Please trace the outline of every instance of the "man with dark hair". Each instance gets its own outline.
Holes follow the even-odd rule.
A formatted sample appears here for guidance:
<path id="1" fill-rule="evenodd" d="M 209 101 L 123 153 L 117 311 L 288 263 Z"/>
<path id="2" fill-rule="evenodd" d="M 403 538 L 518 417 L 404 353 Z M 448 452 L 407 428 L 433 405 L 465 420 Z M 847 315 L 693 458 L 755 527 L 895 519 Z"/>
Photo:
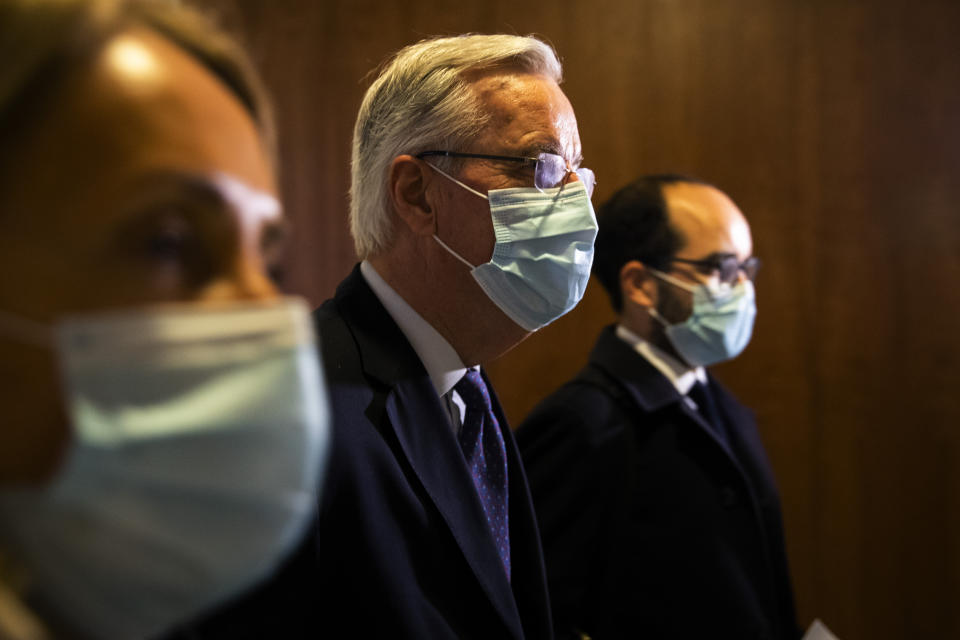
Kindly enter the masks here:
<path id="1" fill-rule="evenodd" d="M 738 355 L 749 341 L 755 314 L 753 280 L 757 267 L 748 223 L 733 202 L 716 187 L 674 174 L 642 177 L 617 192 L 600 210 L 593 273 L 608 292 L 620 321 L 602 332 L 586 367 L 572 380 L 534 410 L 517 433 L 541 529 L 556 631 L 559 638 L 711 638 L 798 638 L 784 544 L 778 494 L 752 415 L 703 368 Z"/>

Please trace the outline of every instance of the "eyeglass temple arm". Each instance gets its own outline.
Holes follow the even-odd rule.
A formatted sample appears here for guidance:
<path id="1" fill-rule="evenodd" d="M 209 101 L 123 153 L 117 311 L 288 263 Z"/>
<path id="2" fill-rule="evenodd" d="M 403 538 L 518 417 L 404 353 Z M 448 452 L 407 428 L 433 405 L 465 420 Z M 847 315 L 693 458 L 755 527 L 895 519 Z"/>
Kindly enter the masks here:
<path id="1" fill-rule="evenodd" d="M 436 156 L 485 159 L 521 162 L 538 162 L 539 158 L 525 157 L 520 157 L 496 155 L 473 153 L 433 150 L 417 153 L 416 158 L 422 158 L 428 156 Z"/>

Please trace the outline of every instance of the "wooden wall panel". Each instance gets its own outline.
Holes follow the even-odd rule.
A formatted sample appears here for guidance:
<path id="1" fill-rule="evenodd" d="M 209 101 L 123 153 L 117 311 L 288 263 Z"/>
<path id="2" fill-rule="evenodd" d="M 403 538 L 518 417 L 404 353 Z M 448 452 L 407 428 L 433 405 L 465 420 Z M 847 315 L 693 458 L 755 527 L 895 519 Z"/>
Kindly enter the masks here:
<path id="1" fill-rule="evenodd" d="M 541 34 L 556 46 L 565 62 L 567 92 L 578 116 L 586 161 L 599 175 L 596 203 L 642 172 L 680 169 L 712 181 L 731 194 L 751 221 L 757 253 L 765 260 L 758 282 L 760 313 L 752 345 L 742 357 L 716 371 L 756 411 L 781 488 L 800 616 L 806 622 L 819 615 L 844 639 L 960 638 L 960 410 L 959 377 L 960 185 L 960 4 L 949 0 L 559 0 L 549 4 L 487 1 L 207 0 L 243 28 L 275 94 L 281 125 L 284 194 L 297 233 L 289 257 L 289 288 L 319 304 L 355 262 L 346 224 L 350 137 L 366 74 L 393 50 L 427 35 L 500 31 Z M 535 403 L 581 367 L 599 329 L 613 319 L 602 290 L 592 285 L 580 307 L 488 367 L 512 422 L 517 423 Z"/>

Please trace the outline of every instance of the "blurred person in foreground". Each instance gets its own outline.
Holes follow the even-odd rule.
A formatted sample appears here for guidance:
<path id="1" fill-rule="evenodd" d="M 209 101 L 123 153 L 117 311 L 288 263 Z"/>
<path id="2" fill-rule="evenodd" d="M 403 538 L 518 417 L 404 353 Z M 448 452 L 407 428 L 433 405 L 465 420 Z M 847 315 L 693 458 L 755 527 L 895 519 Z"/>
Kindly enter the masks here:
<path id="1" fill-rule="evenodd" d="M 402 50 L 388 62 L 365 95 L 355 126 L 350 224 L 360 263 L 316 314 L 330 386 L 334 420 L 334 449 L 319 524 L 318 563 L 326 584 L 319 598 L 331 636 L 410 638 L 551 638 L 550 620 L 539 538 L 524 474 L 511 432 L 481 366 L 572 308 L 580 300 L 588 280 L 597 225 L 590 199 L 594 174 L 581 166 L 581 146 L 573 109 L 560 87 L 561 67 L 552 48 L 533 37 L 474 35 L 421 41 Z"/>
<path id="2" fill-rule="evenodd" d="M 327 409 L 308 310 L 302 301 L 280 297 L 267 272 L 282 223 L 272 152 L 273 127 L 255 75 L 239 47 L 195 12 L 178 3 L 95 0 L 0 0 L 0 309 L 0 397 L 5 415 L 0 431 L 0 637 L 18 640 L 56 637 L 106 639 L 155 637 L 267 578 L 297 544 L 313 519 L 327 438 Z"/>
<path id="3" fill-rule="evenodd" d="M 672 174 L 643 177 L 621 189 L 601 207 L 593 272 L 609 294 L 619 321 L 602 332 L 584 370 L 535 408 L 517 431 L 542 534 L 556 631 L 559 638 L 799 638 L 787 565 L 778 495 L 753 416 L 704 367 L 737 357 L 750 341 L 755 314 L 753 279 L 758 266 L 747 221 L 729 197 L 711 185 Z"/>

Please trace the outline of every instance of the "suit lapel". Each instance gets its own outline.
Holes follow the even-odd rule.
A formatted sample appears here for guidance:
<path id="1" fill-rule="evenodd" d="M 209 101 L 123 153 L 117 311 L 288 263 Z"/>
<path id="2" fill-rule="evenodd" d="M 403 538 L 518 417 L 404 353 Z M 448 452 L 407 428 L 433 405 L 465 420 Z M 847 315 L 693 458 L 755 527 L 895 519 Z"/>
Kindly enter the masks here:
<path id="1" fill-rule="evenodd" d="M 631 402 L 647 413 L 658 411 L 680 400 L 680 396 L 669 380 L 653 367 L 650 363 L 616 335 L 614 326 L 609 326 L 603 330 L 590 356 L 590 364 L 602 370 L 619 382 L 623 390 L 630 398 Z"/>
<path id="2" fill-rule="evenodd" d="M 774 574 L 772 550 L 767 515 L 772 512 L 779 514 L 779 499 L 776 493 L 776 484 L 756 428 L 752 412 L 741 405 L 711 377 L 709 381 L 720 411 L 724 418 L 741 427 L 730 431 L 731 445 L 735 453 L 733 459 L 745 482 L 756 521 L 769 576 Z"/>
<path id="3" fill-rule="evenodd" d="M 423 366 L 412 347 L 359 273 L 357 268 L 338 290 L 337 297 L 342 299 L 341 311 L 352 331 L 361 356 L 361 365 L 365 374 L 382 384 L 379 404 L 376 398 L 367 409 L 367 416 L 376 425 L 392 429 L 411 468 L 445 522 L 480 584 L 514 636 L 522 637 L 519 613 L 475 489 L 447 416 Z"/>
<path id="4" fill-rule="evenodd" d="M 742 461 L 743 467 L 755 487 L 768 487 L 772 489 L 775 485 L 775 480 L 758 433 L 752 411 L 740 404 L 711 376 L 710 381 L 711 389 L 717 402 L 717 407 L 726 420 L 742 427 L 731 431 L 731 445 L 738 460 Z"/>
<path id="5" fill-rule="evenodd" d="M 501 426 L 506 446 L 508 465 L 510 512 L 510 541 L 512 561 L 512 576 L 510 584 L 516 605 L 526 612 L 549 612 L 550 604 L 547 595 L 545 565 L 532 497 L 527 484 L 520 453 L 492 385 L 484 372 L 484 380 L 488 385 L 495 414 Z M 552 620 L 548 614 L 541 616 L 528 615 L 522 619 L 525 636 L 531 638 L 553 638 Z"/>
<path id="6" fill-rule="evenodd" d="M 522 635 L 516 625 L 519 615 L 491 533 L 461 452 L 434 390 L 424 372 L 424 382 L 403 381 L 397 384 L 388 396 L 386 408 L 392 425 L 411 466 L 446 523 L 477 578 L 503 619 L 518 637 Z"/>

